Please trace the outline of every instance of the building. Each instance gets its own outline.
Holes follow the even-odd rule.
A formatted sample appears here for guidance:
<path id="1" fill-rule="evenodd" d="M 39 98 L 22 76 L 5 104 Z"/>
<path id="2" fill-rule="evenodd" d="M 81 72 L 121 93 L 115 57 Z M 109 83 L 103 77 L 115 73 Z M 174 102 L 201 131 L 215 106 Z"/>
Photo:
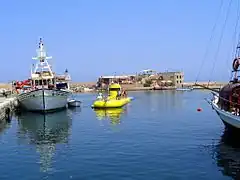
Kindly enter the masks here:
<path id="1" fill-rule="evenodd" d="M 135 81 L 136 76 L 134 75 L 117 75 L 119 76 L 115 75 L 117 76 L 100 76 L 98 79 L 98 87 L 103 87 L 110 84 L 112 82 L 117 82 L 121 84 L 133 84 Z"/>
<path id="2" fill-rule="evenodd" d="M 182 85 L 184 81 L 184 73 L 182 72 L 161 72 L 163 73 L 158 73 L 158 77 L 160 81 L 165 82 L 171 83 L 174 86 L 182 86 Z"/>
<path id="3" fill-rule="evenodd" d="M 139 77 L 140 76 L 142 75 L 143 76 L 148 76 L 157 74 L 158 73 L 154 70 L 150 69 L 145 69 L 147 70 L 143 70 L 138 73 Z"/>
<path id="4" fill-rule="evenodd" d="M 140 82 L 141 84 L 145 84 L 150 82 L 150 84 L 157 84 L 160 86 L 175 86 L 177 87 L 182 86 L 182 85 L 184 81 L 184 76 L 183 72 L 163 72 L 157 73 L 156 71 L 149 69 L 148 70 L 144 70 L 139 73 L 136 73 L 136 75 L 127 75 L 103 76 L 99 77 L 97 85 L 102 88 L 107 86 L 109 83 L 114 82 L 112 81 L 118 82 L 121 84 L 133 84 L 137 82 Z"/>

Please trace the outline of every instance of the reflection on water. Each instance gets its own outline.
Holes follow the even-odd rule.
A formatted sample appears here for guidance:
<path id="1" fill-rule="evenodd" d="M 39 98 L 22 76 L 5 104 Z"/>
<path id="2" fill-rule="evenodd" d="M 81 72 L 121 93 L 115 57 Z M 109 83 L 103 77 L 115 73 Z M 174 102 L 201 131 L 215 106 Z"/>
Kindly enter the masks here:
<path id="1" fill-rule="evenodd" d="M 216 153 L 215 157 L 217 162 L 217 165 L 222 169 L 220 169 L 223 174 L 224 175 L 229 176 L 235 179 L 239 179 L 240 177 L 240 142 L 238 137 L 240 137 L 240 133 L 235 133 L 225 130 L 222 136 L 220 141 L 216 147 Z"/>
<path id="2" fill-rule="evenodd" d="M 19 142 L 23 144 L 26 140 L 28 144 L 35 145 L 37 151 L 40 155 L 40 169 L 45 172 L 51 170 L 51 162 L 55 152 L 56 144 L 63 143 L 67 143 L 70 129 L 72 124 L 70 115 L 70 111 L 65 110 L 60 112 L 47 114 L 45 115 L 33 113 L 25 113 L 19 116 L 19 125 L 18 134 Z"/>
<path id="3" fill-rule="evenodd" d="M 120 124 L 121 117 L 124 112 L 126 112 L 126 109 L 122 108 L 113 108 L 111 109 L 94 109 L 94 110 L 96 114 L 97 119 L 101 120 L 108 119 L 110 120 L 111 124 L 116 125 L 116 124 Z"/>
<path id="4" fill-rule="evenodd" d="M 181 108 L 183 105 L 183 100 L 185 96 L 184 96 L 185 94 L 188 95 L 187 92 L 179 92 L 172 90 L 162 90 L 158 91 L 149 92 L 147 91 L 143 93 L 146 95 L 144 99 L 143 98 L 141 103 L 148 104 L 148 107 L 151 107 L 151 109 L 156 110 L 160 109 L 158 108 L 169 110 L 173 108 L 174 107 Z M 140 94 L 141 96 L 141 93 Z"/>
<path id="5" fill-rule="evenodd" d="M 0 136 L 3 132 L 4 134 L 4 131 L 8 129 L 10 127 L 10 123 L 6 122 L 8 121 L 2 120 L 4 121 L 0 121 Z"/>

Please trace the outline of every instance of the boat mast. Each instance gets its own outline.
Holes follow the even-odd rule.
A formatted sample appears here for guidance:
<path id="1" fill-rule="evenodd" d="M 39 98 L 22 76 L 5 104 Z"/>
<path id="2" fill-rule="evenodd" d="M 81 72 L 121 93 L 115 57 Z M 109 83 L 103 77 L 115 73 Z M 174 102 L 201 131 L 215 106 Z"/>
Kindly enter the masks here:
<path id="1" fill-rule="evenodd" d="M 45 68 L 49 70 L 50 74 L 53 75 L 52 69 L 49 64 L 47 60 L 50 59 L 52 59 L 52 56 L 47 56 L 44 46 L 42 39 L 41 37 L 40 39 L 39 46 L 37 50 L 37 56 L 32 58 L 33 60 L 37 60 L 39 61 L 36 65 L 34 69 L 34 72 L 32 73 L 36 73 L 38 68 L 41 68 L 41 71 Z"/>
<path id="2" fill-rule="evenodd" d="M 240 63 L 240 42 L 239 42 L 236 48 L 235 57 L 232 64 L 232 73 L 234 73 L 234 77 L 232 82 L 235 83 L 239 82 L 238 81 L 239 76 L 238 74 L 239 70 L 238 70 Z"/>

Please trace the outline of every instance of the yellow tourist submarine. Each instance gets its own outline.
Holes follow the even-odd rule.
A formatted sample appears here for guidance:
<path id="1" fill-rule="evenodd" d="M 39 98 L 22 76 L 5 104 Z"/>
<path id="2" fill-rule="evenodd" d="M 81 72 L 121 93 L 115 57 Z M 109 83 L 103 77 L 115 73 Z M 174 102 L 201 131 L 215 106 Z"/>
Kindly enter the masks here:
<path id="1" fill-rule="evenodd" d="M 122 107 L 128 103 L 133 99 L 129 97 L 127 97 L 126 91 L 122 91 L 120 84 L 116 83 L 112 83 L 114 84 L 110 84 L 108 88 L 108 92 L 109 92 L 107 97 L 105 98 L 103 97 L 101 93 L 99 93 L 99 94 L 96 101 L 93 103 L 92 108 L 117 108 Z"/>

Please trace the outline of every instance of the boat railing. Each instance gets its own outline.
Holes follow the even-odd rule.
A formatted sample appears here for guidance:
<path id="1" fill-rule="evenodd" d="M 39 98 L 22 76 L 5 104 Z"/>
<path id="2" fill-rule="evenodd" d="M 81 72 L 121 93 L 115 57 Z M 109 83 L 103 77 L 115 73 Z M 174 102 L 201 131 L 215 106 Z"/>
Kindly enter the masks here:
<path id="1" fill-rule="evenodd" d="M 231 112 L 232 109 L 230 108 L 235 108 L 240 109 L 240 103 L 231 101 L 225 98 L 219 96 L 217 93 L 213 92 L 212 91 L 213 97 L 211 100 L 211 104 L 212 104 L 215 99 L 216 96 L 218 98 L 218 102 L 217 103 L 215 102 L 214 103 L 222 110 L 224 109 L 226 111 Z M 220 99 L 230 104 L 226 106 L 225 104 L 221 103 L 219 103 L 219 102 Z M 227 110 L 223 107 L 228 107 Z M 220 104 L 218 106 L 217 104 L 218 103 Z"/>

